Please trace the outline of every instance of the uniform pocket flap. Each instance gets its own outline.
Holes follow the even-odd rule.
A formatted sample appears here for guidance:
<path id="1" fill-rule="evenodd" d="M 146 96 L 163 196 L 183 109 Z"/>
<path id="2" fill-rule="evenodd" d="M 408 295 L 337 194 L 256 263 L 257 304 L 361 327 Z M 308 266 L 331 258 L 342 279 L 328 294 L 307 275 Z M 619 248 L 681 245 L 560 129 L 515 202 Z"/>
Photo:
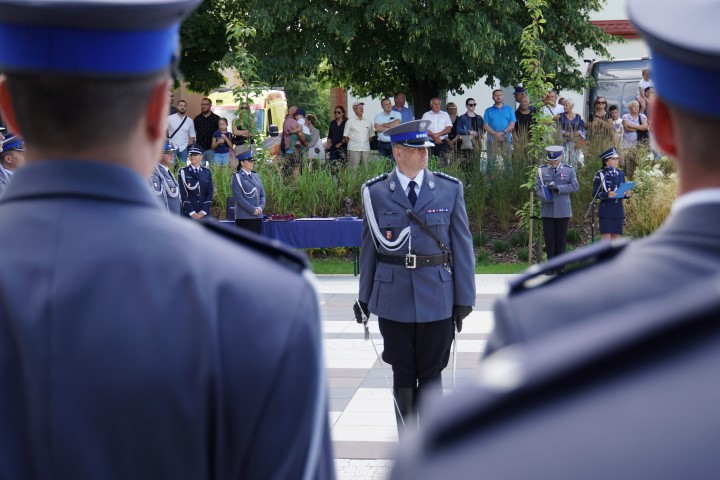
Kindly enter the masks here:
<path id="1" fill-rule="evenodd" d="M 440 270 L 439 268 L 440 277 L 443 282 L 451 281 L 452 279 L 452 275 L 445 268 L 441 268 Z"/>
<path id="2" fill-rule="evenodd" d="M 375 273 L 374 280 L 376 281 L 387 282 L 391 282 L 393 278 L 393 273 L 392 269 L 377 269 Z"/>
<path id="3" fill-rule="evenodd" d="M 449 212 L 435 212 L 426 214 L 426 225 L 430 226 L 439 225 L 445 225 L 450 223 L 450 217 Z"/>
<path id="4" fill-rule="evenodd" d="M 394 212 L 382 212 L 377 224 L 381 227 L 402 227 L 402 217 L 398 213 Z"/>

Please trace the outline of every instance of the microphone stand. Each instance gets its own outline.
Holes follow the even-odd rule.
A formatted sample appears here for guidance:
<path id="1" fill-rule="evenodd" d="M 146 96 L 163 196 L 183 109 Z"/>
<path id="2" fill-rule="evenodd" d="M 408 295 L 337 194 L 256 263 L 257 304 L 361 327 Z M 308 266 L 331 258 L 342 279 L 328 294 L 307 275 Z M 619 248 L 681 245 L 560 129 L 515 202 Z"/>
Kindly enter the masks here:
<path id="1" fill-rule="evenodd" d="M 595 208 L 594 210 L 595 203 L 602 188 L 602 183 L 595 193 L 593 198 L 590 203 L 586 212 L 585 213 L 583 218 L 586 220 L 589 214 L 591 214 L 591 240 L 594 244 L 595 238 L 595 224 L 594 226 L 595 218 Z"/>

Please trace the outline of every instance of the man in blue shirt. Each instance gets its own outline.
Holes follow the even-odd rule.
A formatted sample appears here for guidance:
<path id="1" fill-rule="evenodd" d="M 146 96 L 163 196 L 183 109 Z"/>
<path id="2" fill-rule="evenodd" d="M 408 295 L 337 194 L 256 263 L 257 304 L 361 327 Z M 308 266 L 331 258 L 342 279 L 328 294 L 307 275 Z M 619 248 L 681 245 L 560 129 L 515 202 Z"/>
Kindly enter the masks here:
<path id="1" fill-rule="evenodd" d="M 392 110 L 400 113 L 402 118 L 401 123 L 405 123 L 414 120 L 414 116 L 412 110 L 405 106 L 406 102 L 406 94 L 401 91 L 397 91 L 394 96 L 394 100 L 395 104 L 392 108 Z"/>
<path id="2" fill-rule="evenodd" d="M 396 111 L 392 110 L 392 104 L 389 98 L 382 98 L 381 105 L 383 111 L 374 117 L 374 129 L 377 135 L 377 145 L 378 153 L 388 158 L 393 159 L 392 147 L 389 136 L 383 132 L 402 123 L 401 113 Z"/>
<path id="3" fill-rule="evenodd" d="M 512 141 L 512 132 L 514 128 L 516 120 L 515 112 L 513 108 L 503 104 L 503 92 L 499 89 L 495 89 L 492 94 L 494 105 L 486 109 L 484 115 L 484 123 L 483 128 L 488 133 L 487 138 L 488 161 L 491 165 L 498 156 L 507 162 L 508 167 L 511 167 Z"/>

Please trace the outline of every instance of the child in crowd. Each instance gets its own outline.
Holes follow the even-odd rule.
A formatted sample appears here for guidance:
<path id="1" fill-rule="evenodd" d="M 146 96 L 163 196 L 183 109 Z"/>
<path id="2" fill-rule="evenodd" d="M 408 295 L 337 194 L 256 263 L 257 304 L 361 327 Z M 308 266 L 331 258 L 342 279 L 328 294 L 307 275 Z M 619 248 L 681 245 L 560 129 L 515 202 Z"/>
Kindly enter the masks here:
<path id="1" fill-rule="evenodd" d="M 640 105 L 640 113 L 644 113 L 648 105 L 648 98 L 646 93 L 647 89 L 651 87 L 654 88 L 654 82 L 650 78 L 650 68 L 644 68 L 641 73 L 642 77 L 638 84 L 638 93 L 636 97 Z"/>
<path id="2" fill-rule="evenodd" d="M 228 122 L 226 118 L 220 118 L 218 122 L 219 130 L 213 133 L 213 137 L 212 148 L 215 152 L 215 162 L 219 165 L 228 165 L 230 148 L 232 145 L 232 134 L 227 130 Z"/>
<path id="3" fill-rule="evenodd" d="M 609 110 L 610 118 L 612 122 L 614 135 L 613 139 L 614 141 L 614 145 L 616 148 L 620 148 L 620 143 L 622 136 L 623 131 L 622 120 L 620 116 L 618 106 L 616 105 L 610 105 Z"/>
<path id="4" fill-rule="evenodd" d="M 296 134 L 290 134 L 290 143 L 286 151 L 287 154 L 293 154 L 296 148 L 302 145 L 305 145 L 307 140 L 311 135 L 309 127 L 306 124 L 305 115 L 305 111 L 301 108 L 296 110 L 294 116 L 296 121 L 302 128 L 303 137 Z M 301 144 L 297 143 L 300 142 Z"/>

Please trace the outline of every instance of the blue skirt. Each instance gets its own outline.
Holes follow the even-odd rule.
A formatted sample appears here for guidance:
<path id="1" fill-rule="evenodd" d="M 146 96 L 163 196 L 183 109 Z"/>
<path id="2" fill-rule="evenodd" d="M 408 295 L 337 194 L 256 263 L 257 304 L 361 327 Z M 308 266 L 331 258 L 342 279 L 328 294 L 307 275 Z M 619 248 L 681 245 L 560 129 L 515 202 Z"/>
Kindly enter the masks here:
<path id="1" fill-rule="evenodd" d="M 623 232 L 624 218 L 614 218 L 600 217 L 599 222 L 600 234 L 622 234 Z"/>

